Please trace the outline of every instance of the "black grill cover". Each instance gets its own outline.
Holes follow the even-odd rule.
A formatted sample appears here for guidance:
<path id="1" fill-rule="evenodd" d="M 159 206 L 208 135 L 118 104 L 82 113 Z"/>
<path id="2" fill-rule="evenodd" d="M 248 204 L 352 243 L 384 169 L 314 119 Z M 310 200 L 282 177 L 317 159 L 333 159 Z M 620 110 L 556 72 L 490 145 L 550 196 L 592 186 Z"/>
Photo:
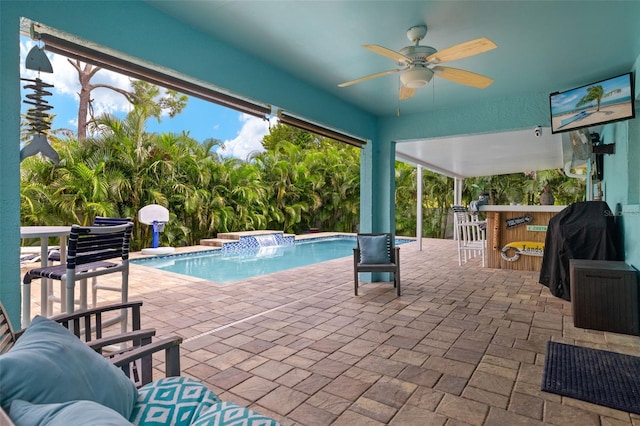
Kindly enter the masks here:
<path id="1" fill-rule="evenodd" d="M 586 201 L 572 204 L 550 219 L 546 235 L 544 252 L 539 280 L 540 283 L 548 287 L 553 295 L 567 300 L 571 299 L 570 286 L 569 259 L 602 260 L 625 260 L 622 252 L 614 215 L 605 201 Z"/>

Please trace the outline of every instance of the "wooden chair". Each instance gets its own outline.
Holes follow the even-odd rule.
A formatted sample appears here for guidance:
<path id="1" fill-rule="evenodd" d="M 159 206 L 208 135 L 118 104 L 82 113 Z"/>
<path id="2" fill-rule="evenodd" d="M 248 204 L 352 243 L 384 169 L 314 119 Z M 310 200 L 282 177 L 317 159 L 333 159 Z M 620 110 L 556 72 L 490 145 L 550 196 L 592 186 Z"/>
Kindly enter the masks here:
<path id="1" fill-rule="evenodd" d="M 483 268 L 486 263 L 486 221 L 478 220 L 478 216 L 468 212 L 466 208 L 459 206 L 453 206 L 454 224 L 454 237 L 457 242 L 459 266 L 471 259 L 481 255 L 482 261 Z"/>
<path id="2" fill-rule="evenodd" d="M 3 306 L 0 301 L 0 355 L 6 352 L 12 348 L 14 344 L 16 339 L 14 330 Z"/>
<path id="3" fill-rule="evenodd" d="M 357 246 L 353 249 L 354 253 L 354 292 L 356 296 L 358 295 L 359 277 L 359 273 L 364 272 L 387 272 L 393 274 L 394 287 L 396 288 L 397 296 L 401 296 L 400 273 L 400 266 L 399 247 L 395 247 L 393 237 L 390 233 L 359 233 L 356 238 Z"/>
<path id="4" fill-rule="evenodd" d="M 75 312 L 71 314 L 63 314 L 50 318 L 69 330 L 94 350 L 107 358 L 113 364 L 121 369 L 139 387 L 153 381 L 153 353 L 165 351 L 165 376 L 180 376 L 179 346 L 182 342 L 182 337 L 174 336 L 153 342 L 152 340 L 156 333 L 155 329 L 141 329 L 141 300 L 133 302 L 109 305 Z M 26 329 L 14 332 L 4 307 L 0 301 L 0 355 L 10 350 Z M 125 332 L 109 333 L 105 325 L 109 316 L 120 315 L 124 310 L 127 314 L 128 322 L 132 326 Z"/>
<path id="5" fill-rule="evenodd" d="M 72 314 L 75 308 L 74 290 L 76 281 L 81 281 L 79 302 L 81 310 L 87 308 L 87 278 L 118 272 L 122 273 L 122 300 L 126 302 L 128 297 L 129 246 L 133 223 L 129 222 L 125 224 L 109 226 L 89 226 L 85 227 L 77 225 L 71 226 L 66 264 L 28 270 L 23 279 L 24 286 L 30 286 L 32 279 L 45 278 L 59 280 L 65 284 L 62 288 L 62 293 L 59 300 L 62 305 L 62 310 Z M 23 325 L 27 326 L 30 322 L 30 318 L 23 318 Z M 30 288 L 26 288 L 25 293 L 30 294 Z"/>

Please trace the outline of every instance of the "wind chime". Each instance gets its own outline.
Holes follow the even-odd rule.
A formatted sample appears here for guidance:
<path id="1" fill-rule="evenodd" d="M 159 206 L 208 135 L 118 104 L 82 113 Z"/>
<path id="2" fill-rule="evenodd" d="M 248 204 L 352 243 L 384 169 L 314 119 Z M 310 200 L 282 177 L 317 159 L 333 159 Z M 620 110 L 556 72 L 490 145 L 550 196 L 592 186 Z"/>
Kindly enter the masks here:
<path id="1" fill-rule="evenodd" d="M 57 153 L 49 143 L 47 137 L 47 133 L 51 126 L 50 120 L 51 116 L 47 111 L 53 108 L 43 97 L 52 95 L 52 93 L 46 90 L 54 87 L 53 85 L 40 80 L 39 73 L 37 78 L 33 79 L 21 78 L 21 80 L 29 83 L 22 87 L 35 91 L 26 95 L 27 99 L 22 102 L 33 106 L 27 111 L 26 120 L 30 128 L 29 132 L 33 135 L 32 140 L 23 147 L 20 152 L 20 159 L 21 161 L 30 156 L 40 153 L 49 158 L 57 165 L 59 162 L 59 157 Z M 26 58 L 25 65 L 27 69 L 35 70 L 39 72 L 53 73 L 52 66 L 43 49 L 36 45 L 31 49 Z"/>

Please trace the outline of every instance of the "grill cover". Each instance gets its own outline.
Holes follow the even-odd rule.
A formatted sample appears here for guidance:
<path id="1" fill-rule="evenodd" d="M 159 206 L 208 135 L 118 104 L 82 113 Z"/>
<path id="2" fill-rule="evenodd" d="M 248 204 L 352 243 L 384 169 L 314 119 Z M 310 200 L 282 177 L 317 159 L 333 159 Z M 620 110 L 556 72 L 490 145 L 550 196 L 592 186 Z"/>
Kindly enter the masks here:
<path id="1" fill-rule="evenodd" d="M 539 280 L 540 283 L 548 287 L 554 296 L 567 300 L 571 300 L 569 259 L 604 260 L 624 260 L 614 215 L 605 201 L 586 201 L 572 204 L 550 219 L 545 240 L 545 245 Z"/>

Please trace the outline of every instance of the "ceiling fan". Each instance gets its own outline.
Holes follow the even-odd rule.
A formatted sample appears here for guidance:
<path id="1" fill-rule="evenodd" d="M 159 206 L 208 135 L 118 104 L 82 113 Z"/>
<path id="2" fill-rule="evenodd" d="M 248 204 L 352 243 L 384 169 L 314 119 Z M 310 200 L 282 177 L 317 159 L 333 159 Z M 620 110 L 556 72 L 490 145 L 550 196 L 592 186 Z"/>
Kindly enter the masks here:
<path id="1" fill-rule="evenodd" d="M 485 88 L 494 82 L 491 78 L 465 70 L 437 65 L 441 63 L 453 61 L 486 52 L 497 47 L 495 43 L 484 37 L 461 43 L 439 51 L 432 47 L 418 44 L 424 38 L 427 32 L 427 25 L 419 25 L 410 28 L 407 32 L 408 39 L 415 44 L 396 51 L 377 45 L 364 45 L 363 47 L 373 52 L 392 59 L 397 62 L 399 68 L 380 72 L 342 83 L 337 86 L 345 87 L 375 78 L 400 72 L 401 85 L 399 95 L 400 100 L 411 98 L 417 89 L 426 85 L 430 82 L 434 74 L 439 77 L 461 84 L 478 88 Z"/>

